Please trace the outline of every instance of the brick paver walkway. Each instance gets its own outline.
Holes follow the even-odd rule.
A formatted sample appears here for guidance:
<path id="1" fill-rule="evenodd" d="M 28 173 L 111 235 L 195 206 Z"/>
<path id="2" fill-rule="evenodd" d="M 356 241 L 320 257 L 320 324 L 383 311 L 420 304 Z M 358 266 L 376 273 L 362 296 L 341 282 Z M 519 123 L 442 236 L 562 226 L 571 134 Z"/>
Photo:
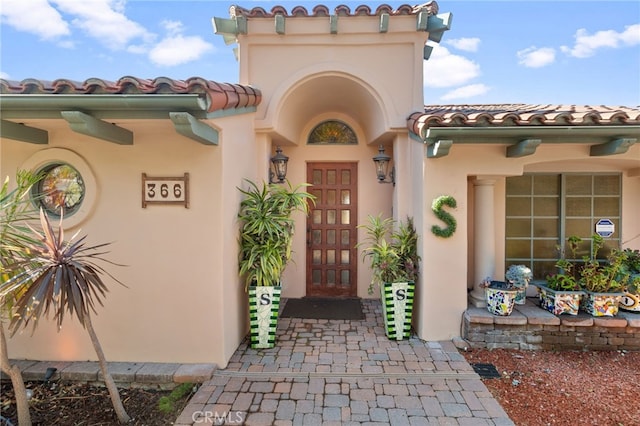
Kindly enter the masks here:
<path id="1" fill-rule="evenodd" d="M 202 385 L 179 417 L 176 425 L 238 424 L 251 425 L 432 425 L 514 425 L 477 375 L 451 342 L 425 342 L 414 337 L 403 341 L 391 341 L 385 337 L 379 300 L 362 300 L 366 319 L 359 321 L 322 320 L 279 318 L 276 347 L 269 349 L 250 349 L 246 338 L 236 351 L 226 369 L 215 371 L 212 379 Z"/>

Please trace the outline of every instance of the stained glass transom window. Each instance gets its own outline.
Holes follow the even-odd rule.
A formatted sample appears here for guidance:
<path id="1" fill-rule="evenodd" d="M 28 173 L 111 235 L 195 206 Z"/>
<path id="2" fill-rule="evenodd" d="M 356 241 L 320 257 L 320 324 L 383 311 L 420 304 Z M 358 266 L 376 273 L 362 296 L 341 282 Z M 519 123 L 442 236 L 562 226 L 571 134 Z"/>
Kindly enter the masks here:
<path id="1" fill-rule="evenodd" d="M 308 144 L 312 144 L 316 145 L 321 144 L 353 145 L 357 144 L 357 138 L 354 131 L 346 124 L 340 121 L 334 120 L 330 120 L 321 123 L 314 128 L 310 134 L 308 140 Z"/>

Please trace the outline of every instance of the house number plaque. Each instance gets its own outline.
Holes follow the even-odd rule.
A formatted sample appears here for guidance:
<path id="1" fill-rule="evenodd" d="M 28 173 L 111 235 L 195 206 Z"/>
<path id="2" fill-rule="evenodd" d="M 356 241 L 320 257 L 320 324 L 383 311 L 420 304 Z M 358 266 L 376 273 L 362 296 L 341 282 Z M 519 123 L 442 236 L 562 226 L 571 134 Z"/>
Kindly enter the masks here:
<path id="1" fill-rule="evenodd" d="M 185 172 L 183 177 L 149 177 L 146 173 L 142 173 L 142 207 L 146 208 L 148 204 L 175 204 L 184 205 L 185 208 L 189 208 L 189 174 Z"/>

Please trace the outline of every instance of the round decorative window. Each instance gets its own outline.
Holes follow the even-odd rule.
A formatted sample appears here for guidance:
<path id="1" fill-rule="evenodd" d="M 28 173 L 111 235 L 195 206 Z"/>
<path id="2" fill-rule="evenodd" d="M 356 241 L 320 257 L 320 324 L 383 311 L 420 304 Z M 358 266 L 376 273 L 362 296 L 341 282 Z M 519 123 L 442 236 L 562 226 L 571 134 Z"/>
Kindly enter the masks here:
<path id="1" fill-rule="evenodd" d="M 65 217 L 73 215 L 80 207 L 83 201 L 86 191 L 85 185 L 82 176 L 75 168 L 68 164 L 64 163 L 54 163 L 43 168 L 40 172 L 43 173 L 43 178 L 35 188 L 34 198 L 43 208 L 50 215 L 58 217 L 63 216 Z"/>
<path id="2" fill-rule="evenodd" d="M 42 209 L 52 218 L 63 218 L 63 227 L 67 229 L 78 226 L 90 217 L 96 205 L 98 190 L 97 183 L 93 172 L 85 160 L 78 154 L 70 150 L 62 148 L 48 148 L 35 153 L 18 168 L 25 170 L 30 170 L 43 176 L 42 180 L 32 189 L 31 198 L 34 204 Z"/>

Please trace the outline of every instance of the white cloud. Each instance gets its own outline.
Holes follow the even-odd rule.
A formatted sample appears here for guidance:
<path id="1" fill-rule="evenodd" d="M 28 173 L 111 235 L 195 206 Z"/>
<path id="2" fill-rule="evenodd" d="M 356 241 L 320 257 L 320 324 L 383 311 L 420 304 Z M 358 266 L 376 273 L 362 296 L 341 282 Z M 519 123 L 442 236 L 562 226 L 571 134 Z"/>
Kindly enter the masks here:
<path id="1" fill-rule="evenodd" d="M 182 23 L 183 22 L 177 21 L 165 20 L 161 22 L 161 24 L 165 29 L 169 35 L 176 35 L 182 33 L 184 27 Z"/>
<path id="2" fill-rule="evenodd" d="M 0 71 L 0 78 L 2 79 L 9 80 L 10 78 L 9 74 L 5 73 L 7 72 Z"/>
<path id="3" fill-rule="evenodd" d="M 540 48 L 533 46 L 526 49 L 518 51 L 517 55 L 519 59 L 518 63 L 526 67 L 533 68 L 538 68 L 543 67 L 552 63 L 555 61 L 555 49 L 546 47 Z"/>
<path id="4" fill-rule="evenodd" d="M 440 98 L 443 100 L 450 100 L 464 98 L 469 98 L 487 93 L 490 89 L 489 87 L 483 84 L 472 84 L 455 89 L 447 93 Z"/>
<path id="5" fill-rule="evenodd" d="M 173 35 L 165 38 L 149 51 L 149 59 L 158 66 L 173 66 L 185 63 L 198 59 L 206 52 L 214 47 L 199 37 L 192 36 L 188 37 L 180 35 Z"/>
<path id="6" fill-rule="evenodd" d="M 165 20 L 160 23 L 168 35 L 154 46 L 157 36 L 138 23 L 129 19 L 125 13 L 126 0 L 2 0 L 2 20 L 20 30 L 32 32 L 44 38 L 71 36 L 71 29 L 76 28 L 81 30 L 89 37 L 94 39 L 111 50 L 124 50 L 134 54 L 148 54 L 150 60 L 157 65 L 170 66 L 182 64 L 198 59 L 206 52 L 213 49 L 213 45 L 198 36 L 183 36 L 184 26 L 180 21 Z M 62 47 L 72 47 L 73 39 L 66 39 L 57 43 Z M 65 21 L 64 17 L 70 18 L 71 25 Z"/>
<path id="7" fill-rule="evenodd" d="M 448 49 L 439 45 L 434 47 L 429 60 L 425 61 L 424 66 L 424 85 L 427 87 L 433 87 L 437 88 L 457 86 L 465 83 L 480 75 L 480 68 L 478 64 L 462 56 L 451 54 Z"/>
<path id="8" fill-rule="evenodd" d="M 624 31 L 620 32 L 613 30 L 607 30 L 599 31 L 591 35 L 584 29 L 579 29 L 575 34 L 575 43 L 573 47 L 562 46 L 561 50 L 571 56 L 579 58 L 586 58 L 594 55 L 598 49 L 605 48 L 619 48 L 626 45 L 631 46 L 640 44 L 640 24 L 633 24 L 635 25 L 626 26 Z"/>
<path id="9" fill-rule="evenodd" d="M 2 0 L 2 6 L 0 9 L 0 14 L 3 22 L 11 26 L 17 30 L 31 33 L 36 35 L 45 40 L 49 40 L 70 35 L 69 27 L 59 12 L 49 4 L 47 0 Z"/>
<path id="10" fill-rule="evenodd" d="M 480 43 L 480 38 L 459 38 L 457 39 L 453 39 L 446 41 L 446 43 L 462 51 L 475 52 L 478 50 Z"/>
<path id="11" fill-rule="evenodd" d="M 139 24 L 127 18 L 124 12 L 124 2 L 119 0 L 52 0 L 62 12 L 75 16 L 72 20 L 73 26 L 81 29 L 88 35 L 113 50 L 122 50 L 133 40 L 140 38 L 149 43 L 155 37 Z"/>
<path id="12" fill-rule="evenodd" d="M 184 36 L 182 33 L 184 29 L 182 22 L 178 21 L 165 20 L 160 23 L 167 32 L 167 36 L 154 46 L 149 52 L 149 59 L 158 66 L 173 66 L 183 64 L 198 59 L 205 53 L 213 49 L 213 45 L 207 42 L 198 36 Z"/>

